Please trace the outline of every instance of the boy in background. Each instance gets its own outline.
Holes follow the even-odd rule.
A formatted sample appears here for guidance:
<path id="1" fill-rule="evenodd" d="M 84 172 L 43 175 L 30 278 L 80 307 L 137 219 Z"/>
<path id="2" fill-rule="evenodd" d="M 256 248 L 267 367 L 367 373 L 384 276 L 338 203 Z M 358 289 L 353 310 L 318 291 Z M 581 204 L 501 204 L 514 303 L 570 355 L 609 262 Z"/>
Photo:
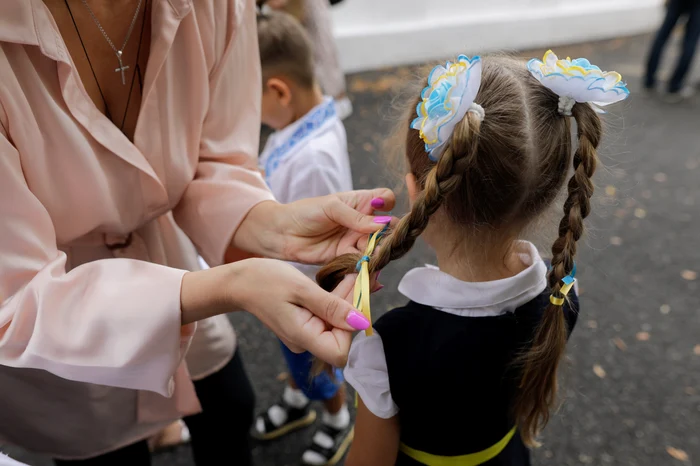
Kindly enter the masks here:
<path id="1" fill-rule="evenodd" d="M 262 122 L 276 130 L 268 139 L 260 158 L 260 164 L 269 186 L 279 202 L 287 203 L 305 198 L 352 190 L 352 181 L 345 129 L 338 115 L 332 98 L 324 96 L 315 78 L 312 48 L 308 37 L 301 25 L 291 16 L 280 12 L 258 15 L 258 31 L 263 80 L 262 109 Z M 353 433 L 341 370 L 311 377 L 312 356 L 308 353 L 296 354 L 281 344 L 290 374 L 280 402 L 274 404 L 256 419 L 253 435 L 259 439 L 271 440 L 311 424 L 316 420 L 316 412 L 310 409 L 310 401 L 322 401 L 324 406 L 320 426 L 302 457 L 302 463 L 309 465 L 334 465 L 341 459 L 352 439 Z M 294 263 L 299 270 L 314 280 L 318 267 Z"/>

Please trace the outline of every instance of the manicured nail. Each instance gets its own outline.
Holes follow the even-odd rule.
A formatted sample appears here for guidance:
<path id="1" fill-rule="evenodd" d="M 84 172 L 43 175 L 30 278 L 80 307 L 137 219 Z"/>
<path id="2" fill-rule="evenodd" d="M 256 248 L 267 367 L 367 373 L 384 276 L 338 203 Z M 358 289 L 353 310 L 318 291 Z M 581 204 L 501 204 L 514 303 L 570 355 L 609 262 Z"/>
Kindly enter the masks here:
<path id="1" fill-rule="evenodd" d="M 352 327 L 357 330 L 366 330 L 371 325 L 368 319 L 360 313 L 356 311 L 351 311 L 346 318 L 346 322 Z"/>
<path id="2" fill-rule="evenodd" d="M 374 223 L 381 224 L 389 224 L 391 221 L 391 216 L 378 216 L 374 218 Z"/>
<path id="3" fill-rule="evenodd" d="M 384 287 L 384 285 L 381 285 L 381 284 L 375 288 L 372 292 L 375 293 L 383 289 Z"/>
<path id="4" fill-rule="evenodd" d="M 379 209 L 384 207 L 385 203 L 383 199 L 381 198 L 373 198 L 371 202 L 371 206 L 376 209 Z"/>

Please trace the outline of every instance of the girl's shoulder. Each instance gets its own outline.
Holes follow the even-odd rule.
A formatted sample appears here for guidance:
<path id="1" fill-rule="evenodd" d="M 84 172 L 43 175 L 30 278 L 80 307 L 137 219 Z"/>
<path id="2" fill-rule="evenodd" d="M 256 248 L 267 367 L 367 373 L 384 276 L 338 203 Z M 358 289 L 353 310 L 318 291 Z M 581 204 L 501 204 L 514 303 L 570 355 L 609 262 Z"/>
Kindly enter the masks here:
<path id="1" fill-rule="evenodd" d="M 477 317 L 455 314 L 448 311 L 411 301 L 402 306 L 389 310 L 374 323 L 375 330 L 380 334 L 385 345 L 407 340 L 435 338 L 436 334 L 453 335 L 470 340 L 470 344 L 477 345 L 483 340 L 490 340 L 490 336 L 497 335 L 507 338 L 509 334 L 514 338 L 529 341 L 538 326 L 549 303 L 550 290 L 543 290 L 540 294 L 513 310 L 498 315 Z M 579 300 L 576 293 L 570 293 L 569 298 L 561 308 L 570 334 L 576 325 L 579 312 Z"/>
<path id="2" fill-rule="evenodd" d="M 412 330 L 424 329 L 430 322 L 434 322 L 439 319 L 443 313 L 433 307 L 417 303 L 413 301 L 409 301 L 403 306 L 397 307 L 390 310 L 383 314 L 373 325 L 374 329 L 384 338 L 389 338 L 389 334 L 397 333 L 406 335 L 412 333 Z"/>

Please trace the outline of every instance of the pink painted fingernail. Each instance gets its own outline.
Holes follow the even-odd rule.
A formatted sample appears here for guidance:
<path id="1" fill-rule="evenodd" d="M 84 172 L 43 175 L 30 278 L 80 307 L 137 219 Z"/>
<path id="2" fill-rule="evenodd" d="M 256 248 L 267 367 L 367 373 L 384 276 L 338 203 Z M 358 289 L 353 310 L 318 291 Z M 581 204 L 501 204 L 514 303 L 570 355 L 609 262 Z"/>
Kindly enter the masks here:
<path id="1" fill-rule="evenodd" d="M 383 199 L 381 198 L 373 198 L 371 202 L 371 206 L 376 209 L 380 209 L 380 208 L 384 207 L 385 203 Z"/>
<path id="2" fill-rule="evenodd" d="M 352 327 L 357 330 L 366 330 L 371 325 L 368 319 L 360 313 L 356 311 L 351 311 L 346 318 L 346 322 Z"/>
<path id="3" fill-rule="evenodd" d="M 383 289 L 384 287 L 384 285 L 381 285 L 381 284 L 373 290 L 373 293 L 375 293 Z"/>
<path id="4" fill-rule="evenodd" d="M 374 223 L 381 224 L 389 224 L 391 221 L 391 216 L 378 216 L 374 218 Z"/>

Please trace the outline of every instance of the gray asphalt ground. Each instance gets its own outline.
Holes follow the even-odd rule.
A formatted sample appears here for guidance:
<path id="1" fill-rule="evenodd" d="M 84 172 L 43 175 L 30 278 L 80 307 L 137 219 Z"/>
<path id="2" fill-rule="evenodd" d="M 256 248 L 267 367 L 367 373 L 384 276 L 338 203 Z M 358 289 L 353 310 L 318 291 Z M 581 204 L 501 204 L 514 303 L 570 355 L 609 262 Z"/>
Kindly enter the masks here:
<path id="1" fill-rule="evenodd" d="M 642 65 L 651 37 L 643 36 L 555 49 L 559 55 L 584 56 L 605 69 L 617 69 L 628 81 L 633 97 L 607 114 L 607 135 L 601 157 L 605 167 L 596 175 L 597 193 L 587 235 L 578 260 L 582 305 L 581 318 L 570 342 L 563 384 L 567 400 L 544 433 L 543 446 L 534 452 L 534 463 L 541 466 L 592 465 L 654 466 L 658 465 L 700 465 L 700 277 L 700 120 L 700 99 L 672 106 L 641 92 Z M 350 75 L 349 90 L 356 111 L 346 122 L 355 187 L 401 186 L 393 164 L 386 162 L 387 138 L 397 121 L 394 108 L 396 92 L 416 74 L 417 68 L 404 67 Z M 283 386 L 284 365 L 275 337 L 247 314 L 231 315 L 240 336 L 241 350 L 257 393 L 259 410 L 277 400 Z M 421 244 L 408 257 L 392 265 L 381 275 L 386 288 L 373 296 L 373 310 L 377 315 L 405 301 L 395 290 L 400 278 L 409 268 L 432 261 L 431 253 Z M 254 454 L 258 465 L 296 465 L 313 431 L 307 430 L 268 444 L 255 446 Z M 188 446 L 157 454 L 154 465 L 193 465 Z M 553 214 L 532 237 L 545 253 L 551 244 L 558 213 Z M 671 46 L 663 67 L 662 80 L 670 73 L 676 54 Z M 51 464 L 45 460 L 18 452 L 19 458 L 38 466 Z M 691 83 L 700 80 L 700 60 L 696 61 Z M 541 57 L 544 49 L 523 55 Z M 406 211 L 404 202 L 394 213 Z"/>

